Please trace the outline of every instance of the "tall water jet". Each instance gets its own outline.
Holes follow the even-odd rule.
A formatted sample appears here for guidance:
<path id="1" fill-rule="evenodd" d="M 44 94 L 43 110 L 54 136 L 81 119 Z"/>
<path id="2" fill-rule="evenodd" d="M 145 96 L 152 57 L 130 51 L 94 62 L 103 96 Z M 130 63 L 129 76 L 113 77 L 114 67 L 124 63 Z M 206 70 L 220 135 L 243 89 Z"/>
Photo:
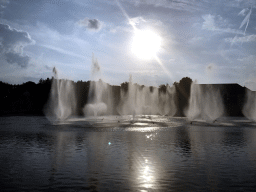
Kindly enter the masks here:
<path id="1" fill-rule="evenodd" d="M 92 61 L 92 67 L 91 71 L 92 75 L 92 80 L 90 84 L 89 92 L 88 101 L 84 108 L 83 107 L 84 115 L 88 116 L 108 115 L 112 114 L 113 109 L 112 100 L 112 92 L 110 86 L 102 81 L 101 78 L 102 78 L 100 66 L 97 60 L 97 58 L 95 59 L 93 54 Z"/>
<path id="2" fill-rule="evenodd" d="M 69 80 L 63 79 L 59 79 L 57 70 L 54 66 L 53 71 L 53 73 L 54 77 L 52 81 L 51 89 L 49 99 L 44 109 L 44 112 L 46 116 L 52 123 L 57 122 L 63 121 L 70 117 L 70 116 L 75 115 L 76 109 L 76 100 L 74 86 L 73 82 Z"/>
<path id="3" fill-rule="evenodd" d="M 251 120 L 256 121 L 256 95 L 254 91 L 247 90 L 246 93 L 246 98 L 244 106 L 242 111 L 245 117 L 246 117 Z"/>
<path id="4" fill-rule="evenodd" d="M 117 110 L 120 115 L 134 115 L 132 116 L 139 115 L 168 115 L 173 116 L 176 111 L 176 107 L 174 102 L 175 88 L 168 85 L 164 87 L 166 88 L 163 90 L 153 87 L 140 86 L 140 85 L 132 83 L 132 77 L 130 74 L 129 82 L 127 87 L 121 87 L 120 100 Z"/>
<path id="5" fill-rule="evenodd" d="M 189 106 L 187 111 L 185 111 L 185 113 L 189 120 L 192 120 L 200 116 L 200 115 L 202 111 L 202 104 L 201 91 L 200 87 L 197 83 L 197 81 L 196 81 L 191 84 L 191 89 L 189 101 Z"/>
<path id="6" fill-rule="evenodd" d="M 177 108 L 174 101 L 175 101 L 175 98 L 176 90 L 175 86 L 170 87 L 168 84 L 165 91 L 161 92 L 161 89 L 159 92 L 159 101 L 158 110 L 161 115 L 165 115 L 174 116 L 177 110 Z"/>
<path id="7" fill-rule="evenodd" d="M 190 121 L 191 121 L 197 118 L 200 118 L 210 122 L 213 122 L 224 113 L 224 107 L 222 98 L 220 94 L 220 90 L 212 85 L 207 85 L 197 84 L 197 81 L 196 81 L 192 83 L 188 110 L 186 111 L 186 115 Z"/>
<path id="8" fill-rule="evenodd" d="M 135 94 L 135 89 L 133 85 L 132 87 L 132 77 L 130 74 L 129 80 L 128 87 L 122 88 L 121 86 L 120 95 L 120 102 L 117 108 L 118 113 L 121 115 L 131 115 L 135 114 L 135 98 L 134 100 Z"/>

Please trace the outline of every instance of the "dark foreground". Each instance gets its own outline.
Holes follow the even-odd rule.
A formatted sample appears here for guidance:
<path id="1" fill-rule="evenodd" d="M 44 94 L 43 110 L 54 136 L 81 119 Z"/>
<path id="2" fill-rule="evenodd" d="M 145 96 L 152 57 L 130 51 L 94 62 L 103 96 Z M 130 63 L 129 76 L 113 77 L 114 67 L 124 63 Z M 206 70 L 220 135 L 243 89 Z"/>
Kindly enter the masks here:
<path id="1" fill-rule="evenodd" d="M 222 119 L 215 123 L 197 121 L 190 124 L 183 118 L 170 118 L 157 116 L 137 118 L 135 123 L 131 123 L 128 119 L 119 119 L 115 124 L 113 118 L 108 121 L 92 119 L 86 122 L 82 119 L 52 126 L 45 117 L 15 117 L 0 117 L 0 181 L 1 191 L 138 191 L 252 191 L 256 189 L 256 124 L 242 118 Z"/>

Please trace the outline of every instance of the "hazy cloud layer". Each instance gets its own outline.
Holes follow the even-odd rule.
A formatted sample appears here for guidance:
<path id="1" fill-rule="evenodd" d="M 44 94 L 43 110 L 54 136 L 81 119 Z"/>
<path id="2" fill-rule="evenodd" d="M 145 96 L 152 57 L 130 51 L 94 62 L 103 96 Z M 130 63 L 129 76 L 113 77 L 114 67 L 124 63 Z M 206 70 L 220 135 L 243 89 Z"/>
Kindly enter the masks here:
<path id="1" fill-rule="evenodd" d="M 157 7 L 161 7 L 173 9 L 182 10 L 194 11 L 203 9 L 208 5 L 208 1 L 206 0 L 197 0 L 193 1 L 187 0 L 171 0 L 173 1 L 167 0 L 157 0 L 159 1 L 153 0 L 134 0 L 130 1 L 132 2 L 137 6 L 139 6 L 145 4 L 152 5 Z"/>
<path id="2" fill-rule="evenodd" d="M 137 6 L 148 4 L 149 5 L 153 5 L 157 7 L 161 7 L 173 9 L 191 11 L 201 11 L 209 9 L 213 6 L 216 6 L 221 5 L 227 7 L 234 7 L 243 8 L 253 6 L 255 8 L 256 4 L 255 0 L 227 0 L 223 1 L 203 0 L 192 0 L 194 1 L 188 0 L 131 0 L 130 2 L 134 3 Z M 246 11 L 245 9 L 244 12 L 240 13 L 242 16 Z"/>
<path id="3" fill-rule="evenodd" d="M 81 0 L 69 1 L 62 1 L 61 7 L 56 5 L 60 1 L 35 1 L 28 3 L 24 1 L 14 1 L 0 0 L 0 8 L 3 12 L 1 20 L 0 29 L 0 54 L 2 75 L 7 74 L 10 78 L 14 76 L 13 69 L 17 70 L 16 75 L 30 76 L 35 71 L 40 71 L 36 77 L 51 75 L 50 67 L 54 66 L 69 78 L 77 80 L 86 80 L 90 78 L 91 55 L 93 51 L 99 60 L 99 64 L 105 79 L 109 79 L 109 83 L 118 84 L 128 80 L 129 73 L 136 74 L 136 71 L 140 71 L 137 80 L 141 82 L 149 77 L 154 77 L 152 81 L 164 83 L 170 83 L 170 79 L 177 81 L 186 75 L 194 79 L 198 79 L 200 83 L 242 83 L 246 81 L 249 74 L 254 74 L 256 47 L 256 27 L 255 16 L 256 0 L 135 0 L 87 1 Z M 162 38 L 162 46 L 157 54 L 160 62 L 154 60 L 150 61 L 139 60 L 132 51 L 131 44 L 133 40 L 134 31 L 133 26 L 140 30 L 152 30 Z M 29 34 L 38 42 L 32 47 L 33 41 Z M 173 75 L 163 75 L 167 71 Z M 19 11 L 22 5 L 24 11 Z M 19 69 L 24 68 L 29 65 L 24 71 Z M 41 60 L 39 55 L 44 55 Z M 150 68 L 153 66 L 158 68 Z"/>
<path id="4" fill-rule="evenodd" d="M 4 12 L 4 10 L 9 3 L 9 0 L 0 0 L 0 16 L 1 18 Z"/>

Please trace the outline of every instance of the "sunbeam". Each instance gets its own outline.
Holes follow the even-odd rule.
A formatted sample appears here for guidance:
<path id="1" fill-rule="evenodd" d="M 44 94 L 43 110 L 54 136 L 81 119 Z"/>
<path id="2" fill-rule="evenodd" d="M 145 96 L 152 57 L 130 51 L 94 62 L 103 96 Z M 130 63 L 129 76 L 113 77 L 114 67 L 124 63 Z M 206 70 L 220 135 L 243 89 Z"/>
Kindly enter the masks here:
<path id="1" fill-rule="evenodd" d="M 154 58 L 162 69 L 169 77 L 171 80 L 171 74 L 167 68 L 164 65 L 156 54 L 159 50 L 161 46 L 161 37 L 151 31 L 142 31 L 136 28 L 135 24 L 132 22 L 129 16 L 118 0 L 116 0 L 116 2 L 123 14 L 129 22 L 129 24 L 133 27 L 135 34 L 133 42 L 132 50 L 139 58 L 146 59 Z"/>

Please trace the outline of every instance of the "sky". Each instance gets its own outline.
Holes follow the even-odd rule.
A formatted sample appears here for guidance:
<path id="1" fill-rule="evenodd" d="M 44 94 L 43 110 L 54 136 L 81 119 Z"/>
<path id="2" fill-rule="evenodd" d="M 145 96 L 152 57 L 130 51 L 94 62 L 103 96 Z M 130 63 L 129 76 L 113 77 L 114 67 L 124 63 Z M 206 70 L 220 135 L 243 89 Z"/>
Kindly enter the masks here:
<path id="1" fill-rule="evenodd" d="M 42 78 L 53 77 L 53 66 L 58 70 L 60 78 L 65 78 L 77 81 L 87 81 L 93 78 L 91 74 L 92 56 L 96 57 L 99 64 L 103 81 L 113 85 L 119 85 L 123 82 L 128 81 L 131 73 L 133 81 L 140 84 L 156 86 L 162 84 L 178 82 L 182 77 L 188 77 L 201 83 L 237 83 L 256 91 L 256 45 L 256 0 L 112 0 L 0 0 L 0 80 L 8 83 L 19 84 L 29 81 L 37 82 Z M 133 48 L 136 31 L 149 31 L 155 34 L 161 39 L 161 43 L 153 57 L 149 59 L 141 58 L 135 53 L 141 51 Z M 145 44 L 154 41 L 151 37 L 145 37 Z"/>

